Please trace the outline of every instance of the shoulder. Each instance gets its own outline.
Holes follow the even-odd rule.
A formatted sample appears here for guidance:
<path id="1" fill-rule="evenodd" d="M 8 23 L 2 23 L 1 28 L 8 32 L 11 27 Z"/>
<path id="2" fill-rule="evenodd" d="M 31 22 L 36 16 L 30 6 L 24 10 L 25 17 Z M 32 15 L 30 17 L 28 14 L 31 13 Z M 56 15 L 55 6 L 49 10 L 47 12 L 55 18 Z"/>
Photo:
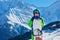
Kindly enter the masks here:
<path id="1" fill-rule="evenodd" d="M 40 18 L 40 20 L 43 20 L 43 18 Z"/>
<path id="2" fill-rule="evenodd" d="M 34 17 L 32 17 L 31 20 L 32 22 L 34 19 Z"/>
<path id="3" fill-rule="evenodd" d="M 39 19 L 42 21 L 44 21 L 44 19 L 42 18 Z"/>

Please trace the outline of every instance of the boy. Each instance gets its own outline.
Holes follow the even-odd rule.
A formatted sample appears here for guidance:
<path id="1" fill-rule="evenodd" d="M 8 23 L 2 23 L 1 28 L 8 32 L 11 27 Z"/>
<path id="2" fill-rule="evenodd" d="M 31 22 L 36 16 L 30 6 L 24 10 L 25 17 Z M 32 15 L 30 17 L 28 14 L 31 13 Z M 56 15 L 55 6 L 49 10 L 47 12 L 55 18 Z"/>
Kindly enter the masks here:
<path id="1" fill-rule="evenodd" d="M 33 16 L 28 24 L 30 28 L 31 26 L 32 30 L 32 36 L 31 34 L 32 40 L 42 40 L 41 36 L 42 34 L 42 28 L 44 27 L 44 23 L 42 18 L 40 18 L 40 14 L 39 10 L 35 9 L 33 12 Z"/>

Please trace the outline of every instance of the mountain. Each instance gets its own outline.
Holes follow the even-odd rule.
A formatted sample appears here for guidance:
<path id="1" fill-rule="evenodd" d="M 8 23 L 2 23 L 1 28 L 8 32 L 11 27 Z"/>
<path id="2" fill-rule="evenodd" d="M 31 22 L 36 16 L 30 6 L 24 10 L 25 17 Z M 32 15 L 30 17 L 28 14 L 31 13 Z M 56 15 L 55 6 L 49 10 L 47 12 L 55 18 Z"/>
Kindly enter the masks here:
<path id="1" fill-rule="evenodd" d="M 21 0 L 1 0 L 0 3 L 0 40 L 7 40 L 12 37 L 16 37 L 15 36 L 23 34 L 29 31 L 27 28 L 29 27 L 24 28 L 26 27 L 23 26 L 27 26 L 28 23 L 30 19 L 33 15 L 33 10 L 37 8 L 38 9 L 39 9 L 41 13 L 41 18 L 42 16 L 46 25 L 52 22 L 56 21 L 60 21 L 59 14 L 60 14 L 60 10 L 59 6 L 60 8 L 59 4 L 60 6 L 60 1 L 57 1 L 48 7 L 41 7 L 39 8 L 33 5 L 32 5 L 25 3 Z M 19 25 L 19 23 L 20 23 L 20 24 Z M 25 24 L 27 25 L 24 25 Z"/>
<path id="2" fill-rule="evenodd" d="M 9 16 L 11 14 L 13 15 L 13 14 L 16 15 L 19 18 L 19 20 L 21 20 L 21 22 L 23 22 L 23 23 L 27 23 L 27 21 L 31 20 L 29 18 L 31 18 L 32 14 L 31 14 L 33 9 L 35 9 L 35 7 L 27 4 L 26 4 L 20 0 L 2 0 L 0 1 L 0 40 L 8 40 L 9 38 L 16 36 L 20 34 L 20 35 L 26 32 L 27 32 L 26 30 L 29 30 L 25 28 L 22 26 L 15 23 L 11 23 L 11 24 L 9 24 L 9 19 L 6 17 Z M 28 19 L 26 19 L 28 17 Z M 24 15 L 22 16 L 22 15 Z M 29 16 L 29 15 L 31 15 Z M 28 11 L 29 10 L 29 11 Z M 28 15 L 28 16 L 27 15 Z M 24 17 L 23 16 L 24 16 Z M 23 17 L 23 18 L 22 17 Z"/>
<path id="3" fill-rule="evenodd" d="M 41 7 L 39 8 L 41 12 L 41 15 L 44 19 L 45 24 L 47 24 L 51 22 L 58 21 L 60 21 L 60 16 L 59 18 L 60 12 L 60 0 L 57 0 L 57 1 L 50 5 L 51 6 L 45 7 Z"/>
<path id="4" fill-rule="evenodd" d="M 46 30 L 46 32 L 52 32 L 56 30 L 60 29 L 60 21 L 54 21 L 56 22 L 52 22 L 44 26 L 43 30 Z"/>
<path id="5" fill-rule="evenodd" d="M 5 15 L 8 15 L 10 11 L 10 9 L 14 9 L 14 8 L 20 8 L 19 10 L 21 10 L 24 13 L 23 11 L 26 11 L 26 13 L 25 14 L 27 14 L 27 15 L 29 14 L 31 15 L 29 12 L 32 12 L 33 9 L 35 9 L 35 7 L 24 3 L 24 2 L 21 1 L 21 0 L 19 1 L 18 0 L 10 0 L 10 1 L 6 1 L 4 0 L 4 1 L 0 1 L 0 20 L 1 22 L 0 22 L 0 25 L 1 25 L 5 23 L 5 21 L 7 21 L 6 19 L 7 19 Z M 2 23 L 2 21 L 3 21 L 4 23 Z M 3 20 L 2 18 L 4 18 Z M 29 11 L 28 10 L 29 9 Z M 4 20 L 6 20 L 4 21 Z M 2 19 L 2 20 L 1 19 Z"/>

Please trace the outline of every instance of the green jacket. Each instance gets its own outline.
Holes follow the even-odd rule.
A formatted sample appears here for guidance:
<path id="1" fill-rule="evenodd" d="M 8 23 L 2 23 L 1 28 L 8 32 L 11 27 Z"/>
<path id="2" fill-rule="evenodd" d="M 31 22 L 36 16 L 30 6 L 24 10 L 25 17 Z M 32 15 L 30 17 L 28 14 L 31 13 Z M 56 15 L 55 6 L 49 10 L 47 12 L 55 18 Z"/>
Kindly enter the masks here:
<path id="1" fill-rule="evenodd" d="M 31 18 L 28 24 L 29 27 L 34 27 L 32 26 L 33 24 L 33 20 L 32 19 L 34 18 Z M 44 28 L 44 22 L 42 18 L 39 19 L 42 21 L 42 28 Z M 31 34 L 31 39 L 34 40 L 34 36 L 32 35 Z"/>
<path id="2" fill-rule="evenodd" d="M 33 24 L 33 18 L 31 18 L 28 24 L 29 27 L 34 27 L 32 26 Z M 44 28 L 44 22 L 42 18 L 39 19 L 42 21 L 42 28 Z M 32 35 L 31 34 L 31 39 L 34 40 L 34 36 Z"/>
<path id="3" fill-rule="evenodd" d="M 33 22 L 32 18 L 31 18 L 28 24 L 29 27 L 32 27 L 33 23 Z M 42 21 L 42 29 L 44 26 L 44 22 L 42 18 L 39 19 Z"/>

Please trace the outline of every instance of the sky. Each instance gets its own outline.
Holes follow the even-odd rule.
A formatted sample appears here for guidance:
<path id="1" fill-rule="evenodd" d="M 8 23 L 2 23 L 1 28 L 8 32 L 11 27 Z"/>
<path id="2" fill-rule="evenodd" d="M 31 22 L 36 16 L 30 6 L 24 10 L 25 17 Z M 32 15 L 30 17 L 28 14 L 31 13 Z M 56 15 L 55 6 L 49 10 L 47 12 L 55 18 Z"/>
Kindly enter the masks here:
<path id="1" fill-rule="evenodd" d="M 24 2 L 34 5 L 38 7 L 47 7 L 53 3 L 57 1 L 55 0 L 23 0 Z"/>

